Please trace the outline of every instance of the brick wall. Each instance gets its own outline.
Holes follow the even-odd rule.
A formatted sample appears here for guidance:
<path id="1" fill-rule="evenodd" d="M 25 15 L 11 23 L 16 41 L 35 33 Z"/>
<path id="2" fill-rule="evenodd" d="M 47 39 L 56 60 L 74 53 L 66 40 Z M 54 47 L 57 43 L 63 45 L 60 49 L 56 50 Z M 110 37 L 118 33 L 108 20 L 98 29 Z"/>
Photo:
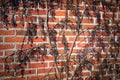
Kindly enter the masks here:
<path id="1" fill-rule="evenodd" d="M 86 7 L 85 2 L 77 0 L 62 0 L 55 0 L 50 2 L 48 0 L 48 4 L 46 9 L 46 0 L 41 0 L 35 3 L 29 0 L 23 1 L 17 0 L 20 1 L 18 10 L 12 9 L 10 5 L 6 3 L 8 5 L 9 5 L 8 9 L 9 9 L 6 13 L 8 22 L 5 21 L 4 14 L 3 17 L 1 11 L 0 24 L 0 80 L 50 80 L 61 79 L 68 80 L 66 79 L 73 80 L 120 80 L 120 41 L 120 13 L 119 9 L 120 1 L 116 2 L 112 1 L 111 3 L 109 0 L 105 3 L 104 0 L 100 2 L 98 1 L 92 1 L 86 0 Z M 1 3 L 0 6 L 6 2 L 0 1 Z M 3 11 L 3 7 L 0 7 L 0 10 Z M 50 44 L 51 41 L 51 46 Z"/>

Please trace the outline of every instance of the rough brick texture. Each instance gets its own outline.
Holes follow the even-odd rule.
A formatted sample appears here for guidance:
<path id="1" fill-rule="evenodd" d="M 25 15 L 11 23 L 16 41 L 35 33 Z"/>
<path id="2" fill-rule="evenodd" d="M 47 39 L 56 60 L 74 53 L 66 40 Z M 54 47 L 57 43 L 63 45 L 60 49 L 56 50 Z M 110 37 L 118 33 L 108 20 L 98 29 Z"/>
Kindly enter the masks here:
<path id="1" fill-rule="evenodd" d="M 67 80 L 67 70 L 69 69 L 69 75 L 68 80 L 73 79 L 71 80 L 120 80 L 120 12 L 118 7 L 115 7 L 115 1 L 107 3 L 107 5 L 111 5 L 110 9 L 109 10 L 104 6 L 105 8 L 102 7 L 102 3 L 100 3 L 97 9 L 98 9 L 98 14 L 94 14 L 94 10 L 89 9 L 90 7 L 91 6 L 87 6 L 88 11 L 83 12 L 85 7 L 84 6 L 84 2 L 81 0 L 73 0 L 72 7 L 70 3 L 70 5 L 69 9 L 65 8 L 68 6 L 67 0 L 60 0 L 62 4 L 58 6 L 57 1 L 60 1 L 58 0 L 53 0 L 54 3 L 52 5 L 48 4 L 49 12 L 47 12 L 46 7 L 46 5 L 44 7 L 39 5 L 41 4 L 39 2 L 38 5 L 27 2 L 31 5 L 26 6 L 28 7 L 26 13 L 22 13 L 24 9 L 23 7 L 23 3 L 22 2 L 19 4 L 20 8 L 14 13 L 14 10 L 9 10 L 7 14 L 8 14 L 8 17 L 9 23 L 12 19 L 12 14 L 15 14 L 15 15 L 17 26 L 13 26 L 12 23 L 7 24 L 8 30 L 4 27 L 4 22 L 2 22 L 2 18 L 0 16 L 0 80 L 54 80 L 58 78 L 59 77 L 59 73 L 57 73 L 57 70 L 55 66 L 57 65 L 62 74 L 61 75 L 63 80 Z M 55 35 L 55 39 L 51 36 L 51 43 L 55 44 L 55 46 L 57 49 L 58 54 L 50 53 L 49 46 L 49 41 L 47 32 L 46 27 L 42 27 L 47 25 L 46 24 L 46 14 L 48 13 L 48 26 L 51 33 L 49 31 L 49 34 Z M 28 53 L 24 53 L 22 54 L 31 55 L 28 57 L 31 57 L 29 61 L 28 62 L 27 60 L 25 64 L 20 65 L 19 66 L 20 62 L 18 62 L 17 51 L 23 49 L 28 49 Z M 32 55 L 29 54 L 29 49 L 43 44 L 44 42 L 48 48 L 44 50 L 43 47 L 39 53 L 38 52 L 33 50 Z M 27 29 L 32 25 L 32 23 L 36 24 L 37 31 L 37 35 L 32 34 L 34 35 L 30 37 L 29 38 L 30 33 L 27 33 Z M 78 36 L 76 40 L 68 63 L 66 60 L 67 59 L 65 55 L 70 52 L 75 39 L 78 32 L 77 27 L 78 29 L 78 24 L 80 22 L 79 37 Z M 75 69 L 78 65 L 79 64 L 80 64 L 77 72 L 76 72 L 74 77 L 72 78 L 71 77 L 74 73 Z M 88 2 L 86 3 L 90 5 L 92 0 L 84 0 Z M 80 24 L 81 15 L 82 16 L 84 16 Z M 74 9 L 76 9 L 80 12 L 75 12 Z M 8 56 L 12 54 L 15 53 L 14 56 Z M 4 66 L 8 65 L 9 69 Z M 120 3 L 120 1 L 118 0 L 118 6 Z M 67 64 L 69 64 L 69 68 L 67 68 Z M 55 55 L 58 56 L 59 54 L 59 57 L 55 57 Z M 41 2 L 42 4 L 47 4 L 42 2 Z M 79 18 L 77 16 L 75 15 L 79 15 Z M 55 33 L 52 33 L 52 29 L 53 31 Z M 84 57 L 86 59 L 81 59 Z M 78 3 L 75 1 L 79 1 Z M 79 6 L 78 10 L 77 6 Z M 107 24 L 109 25 L 105 25 L 105 23 Z M 45 1 L 46 3 L 46 0 L 42 0 Z M 39 55 L 37 54 L 42 53 Z"/>

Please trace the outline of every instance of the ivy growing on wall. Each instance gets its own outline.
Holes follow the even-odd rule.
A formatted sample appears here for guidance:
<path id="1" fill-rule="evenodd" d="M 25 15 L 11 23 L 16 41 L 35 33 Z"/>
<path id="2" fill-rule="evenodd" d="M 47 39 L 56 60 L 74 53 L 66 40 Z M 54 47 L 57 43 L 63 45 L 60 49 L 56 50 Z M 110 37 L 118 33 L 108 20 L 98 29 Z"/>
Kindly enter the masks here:
<path id="1" fill-rule="evenodd" d="M 45 57 L 49 54 L 54 57 L 54 62 L 53 67 L 54 65 L 56 73 L 55 75 L 55 79 L 62 79 L 64 75 L 61 73 L 66 72 L 66 80 L 71 79 L 69 80 L 73 80 L 80 79 L 81 78 L 82 70 L 83 72 L 82 68 L 85 67 L 92 72 L 92 66 L 95 65 L 91 62 L 95 60 L 100 61 L 100 56 L 102 52 L 106 52 L 106 56 L 105 59 L 100 63 L 98 72 L 92 75 L 88 76 L 91 80 L 93 79 L 100 80 L 104 74 L 104 69 L 109 70 L 113 69 L 112 70 L 116 71 L 116 75 L 120 73 L 120 66 L 116 63 L 114 63 L 115 67 L 113 67 L 110 63 L 109 65 L 110 61 L 109 58 L 114 58 L 115 61 L 117 61 L 118 56 L 120 52 L 120 39 L 119 35 L 120 31 L 119 20 L 114 23 L 115 19 L 115 8 L 119 10 L 120 5 L 120 1 L 118 0 L 111 0 L 108 2 L 105 0 L 66 0 L 65 4 L 63 1 L 65 0 L 0 0 L 0 14 L 1 16 L 0 21 L 3 25 L 3 28 L 9 29 L 9 25 L 12 24 L 13 27 L 16 28 L 18 23 L 16 20 L 17 11 L 21 8 L 23 8 L 23 9 L 20 15 L 19 13 L 20 19 L 20 24 L 25 25 L 25 22 L 24 17 L 30 18 L 30 22 L 28 22 L 28 26 L 26 30 L 25 37 L 26 39 L 27 37 L 28 42 L 31 46 L 31 48 L 25 49 L 23 49 L 24 41 L 24 39 L 21 48 L 21 49 L 16 50 L 10 55 L 5 58 L 5 70 L 9 72 L 10 70 L 8 59 L 10 59 L 13 61 L 18 63 L 19 64 L 14 67 L 13 68 L 15 72 L 20 71 L 23 78 L 24 76 L 24 70 L 26 65 L 30 63 L 30 59 L 35 59 L 37 62 L 41 58 L 44 64 L 44 57 Z M 88 28 L 87 32 L 89 33 L 90 39 L 86 45 L 85 45 L 83 49 L 79 49 L 76 54 L 77 54 L 75 58 L 72 58 L 73 49 L 77 40 L 81 34 L 85 35 L 85 31 L 83 27 L 82 22 L 83 18 L 87 16 L 88 20 L 92 20 L 92 16 L 89 11 L 92 11 L 96 18 L 98 24 L 94 26 L 94 27 L 91 32 Z M 48 43 L 44 43 L 33 47 L 33 43 L 34 43 L 33 39 L 35 38 L 39 38 L 37 33 L 37 26 L 38 24 L 34 23 L 33 22 L 32 16 L 31 12 L 29 12 L 30 7 L 37 9 L 35 8 L 38 6 L 42 7 L 40 8 L 46 9 L 46 18 L 44 19 L 41 17 L 39 17 L 39 24 L 41 26 L 42 39 L 48 39 Z M 55 13 L 54 4 L 57 4 L 58 8 L 61 9 L 63 5 L 66 5 L 66 9 L 65 20 L 62 20 L 58 22 L 57 23 L 53 28 L 50 28 L 48 22 L 49 22 L 49 18 L 50 14 L 52 16 L 52 20 L 55 19 Z M 67 41 L 66 37 L 65 32 L 68 28 L 68 26 L 69 26 L 71 30 L 75 31 L 76 33 L 74 40 L 74 41 L 71 46 L 68 45 L 69 41 Z M 59 34 L 63 37 L 62 38 L 61 42 L 64 46 L 64 54 L 59 54 L 57 44 L 56 35 Z M 68 17 L 68 11 L 72 12 L 76 18 L 76 20 L 75 25 Z M 109 36 L 109 40 L 107 41 L 108 47 L 104 41 L 104 37 L 99 32 L 104 32 L 106 33 L 104 34 Z M 97 8 L 102 4 L 104 22 L 101 21 L 100 10 Z M 107 16 L 107 12 L 108 13 L 111 12 L 113 17 L 112 16 L 111 23 Z M 61 62 L 61 67 L 58 67 L 59 60 L 63 56 L 64 60 L 65 61 Z M 84 7 L 83 11 L 80 11 L 80 7 L 79 3 L 83 2 Z M 13 11 L 11 12 L 12 16 L 12 18 L 10 21 L 8 18 L 10 11 Z M 97 50 L 95 47 L 95 41 L 99 43 L 97 44 L 100 45 Z M 70 70 L 69 70 L 71 66 L 75 68 L 74 69 L 71 75 Z M 56 29 L 60 28 L 60 33 L 58 33 Z M 69 62 L 74 62 L 75 67 Z M 49 73 L 42 78 L 43 79 L 47 76 L 49 76 Z M 84 36 L 84 40 L 85 39 L 89 37 Z M 93 48 L 89 48 L 89 45 L 93 46 L 91 47 Z M 110 56 L 107 56 L 109 54 L 110 52 Z M 110 24 L 114 24 L 115 25 L 110 25 Z M 50 76 L 49 79 L 51 79 Z M 114 49 L 115 51 L 112 50 Z"/>

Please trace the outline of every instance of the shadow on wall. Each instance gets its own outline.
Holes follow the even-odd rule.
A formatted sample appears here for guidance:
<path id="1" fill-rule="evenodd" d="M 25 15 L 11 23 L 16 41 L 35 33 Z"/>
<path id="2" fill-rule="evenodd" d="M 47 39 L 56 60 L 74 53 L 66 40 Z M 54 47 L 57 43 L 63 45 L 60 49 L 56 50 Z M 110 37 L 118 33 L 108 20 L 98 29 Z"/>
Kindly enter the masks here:
<path id="1" fill-rule="evenodd" d="M 47 80 L 45 79 L 51 80 L 56 79 L 61 80 L 65 78 L 67 80 L 84 80 L 82 79 L 89 80 L 115 80 L 120 79 L 120 63 L 119 65 L 120 57 L 120 32 L 119 21 L 116 17 L 117 11 L 119 11 L 120 1 L 117 0 L 115 1 L 106 2 L 105 0 L 98 1 L 78 0 L 48 0 L 46 1 L 42 0 L 36 1 L 38 0 L 6 0 L 4 1 L 0 0 L 1 4 L 0 3 L 1 10 L 0 15 L 1 13 L 1 18 L 0 18 L 4 28 L 7 28 L 9 31 L 9 26 L 11 23 L 13 27 L 17 29 L 17 23 L 23 24 L 21 25 L 25 26 L 27 22 L 27 25 L 26 32 L 20 49 L 16 50 L 11 54 L 5 57 L 5 62 L 4 63 L 5 67 L 5 71 L 9 73 L 9 72 L 14 71 L 14 76 L 16 77 L 20 75 L 23 77 L 28 74 L 31 74 L 35 72 L 34 70 L 26 70 L 29 69 L 33 69 L 33 68 L 37 69 L 37 73 L 43 76 L 41 77 L 37 77 L 36 80 Z M 56 21 L 56 25 L 50 26 L 50 22 L 55 22 L 55 21 L 59 15 L 66 17 L 61 20 Z M 34 46 L 35 39 L 40 39 L 44 42 L 43 43 L 36 46 Z M 32 47 L 24 49 L 24 45 L 26 45 L 26 41 Z M 33 18 L 34 14 L 40 16 L 37 16 L 37 22 L 35 22 Z M 45 10 L 44 15 L 47 17 L 43 17 L 39 14 L 42 14 L 41 10 Z M 19 13 L 20 21 L 18 22 L 16 17 Z M 11 11 L 12 17 L 10 21 L 8 18 Z M 91 26 L 86 26 L 85 23 L 89 24 L 93 24 L 91 29 Z M 60 14 L 59 11 L 61 11 L 64 10 L 64 12 Z M 33 14 L 32 10 L 37 11 Z M 23 9 L 19 12 L 21 6 Z M 75 18 L 72 19 L 71 16 Z M 92 22 L 96 21 L 94 24 Z M 40 35 L 37 33 L 41 33 Z M 71 35 L 73 36 L 75 37 L 71 37 Z M 41 74 L 46 73 L 43 75 Z M 72 40 L 69 39 L 71 38 Z M 42 68 L 44 69 L 39 69 Z"/>

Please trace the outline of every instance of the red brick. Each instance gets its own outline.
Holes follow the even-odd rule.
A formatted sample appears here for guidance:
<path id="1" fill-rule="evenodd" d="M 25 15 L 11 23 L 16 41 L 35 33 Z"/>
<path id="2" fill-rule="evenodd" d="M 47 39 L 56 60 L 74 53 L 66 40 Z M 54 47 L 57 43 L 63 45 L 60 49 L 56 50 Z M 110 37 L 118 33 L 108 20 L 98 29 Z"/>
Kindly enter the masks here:
<path id="1" fill-rule="evenodd" d="M 71 36 L 76 36 L 77 33 L 76 32 L 68 31 L 62 31 L 61 30 L 60 35 Z"/>
<path id="2" fill-rule="evenodd" d="M 49 62 L 51 68 L 52 66 L 57 64 L 57 66 L 65 66 L 66 64 L 66 62 L 64 61 L 60 61 L 56 62 Z M 75 63 L 73 61 L 69 61 L 69 65 L 74 65 Z M 73 68 L 72 67 L 68 67 L 71 68 L 68 70 L 73 70 Z M 66 58 L 62 59 L 61 57 L 61 60 L 64 60 Z"/>
<path id="3" fill-rule="evenodd" d="M 37 44 L 32 44 L 32 45 L 31 47 L 31 42 L 28 44 L 23 44 L 25 45 L 20 44 L 16 44 L 17 48 L 18 49 L 22 49 L 20 48 L 24 49 L 27 49 L 33 47 L 37 46 L 35 45 Z"/>
<path id="4" fill-rule="evenodd" d="M 100 67 L 98 65 L 94 65 L 94 70 L 98 70 Z M 93 71 L 92 74 L 95 75 L 93 74 L 97 73 L 97 71 Z"/>
<path id="5" fill-rule="evenodd" d="M 61 42 L 62 41 L 62 37 L 56 37 L 56 40 Z"/>
<path id="6" fill-rule="evenodd" d="M 104 76 L 103 75 L 102 80 L 110 80 L 110 77 L 112 76 Z"/>
<path id="7" fill-rule="evenodd" d="M 60 20 L 57 18 L 49 18 L 49 22 L 58 22 Z"/>
<path id="8" fill-rule="evenodd" d="M 13 50 L 10 50 L 16 45 L 17 49 L 19 49 L 22 47 L 23 49 L 27 49 L 33 47 L 29 44 L 25 44 L 27 43 L 27 41 L 25 37 L 25 42 L 23 46 L 23 47 L 21 43 L 19 43 L 17 42 L 22 42 L 24 37 L 25 33 L 24 27 L 26 28 L 28 28 L 19 23 L 18 23 L 16 27 L 15 27 L 11 24 L 8 25 L 9 28 L 13 28 L 12 29 L 6 30 L 3 29 L 3 24 L 0 24 L 0 29 L 1 27 L 0 33 L 1 37 L 0 38 L 0 51 L 1 49 L 0 56 L 0 71 L 1 69 L 0 76 L 2 77 L 13 76 L 13 72 L 11 73 L 2 72 L 4 67 L 3 62 L 4 64 L 4 60 L 3 55 L 7 56 L 13 53 Z M 25 78 L 28 78 L 28 80 L 38 80 L 36 79 L 43 80 L 47 80 L 47 78 L 42 78 L 45 76 L 37 76 L 36 73 L 37 71 L 38 75 L 42 75 L 41 73 L 53 72 L 55 71 L 53 67 L 54 61 L 54 57 L 50 56 L 42 56 L 44 57 L 40 57 L 38 62 L 36 62 L 36 58 L 34 58 L 30 59 L 31 63 L 28 65 L 27 66 L 23 65 L 25 69 L 25 72 L 24 75 L 29 75 L 31 76 L 28 76 L 24 78 L 13 78 L 10 77 L 7 79 L 4 80 L 26 80 Z M 64 45 L 61 43 L 62 39 L 60 36 L 65 35 L 68 43 L 69 43 L 70 40 L 70 44 L 68 44 L 69 48 L 71 48 L 72 44 L 71 42 L 73 42 L 77 33 L 75 30 L 74 32 L 72 31 L 76 29 L 77 24 L 76 23 L 76 15 L 80 15 L 81 17 L 81 11 L 77 13 L 72 12 L 71 9 L 76 9 L 77 5 L 76 0 L 73 0 L 70 11 L 68 11 L 68 20 L 72 22 L 68 22 L 67 27 L 67 30 L 59 32 L 61 33 L 59 37 L 56 37 L 56 40 L 60 43 L 57 43 L 57 47 L 59 55 L 60 54 L 66 54 L 65 50 L 64 52 Z M 67 0 L 60 0 L 63 2 L 62 7 L 60 10 L 56 2 L 58 1 L 54 0 L 54 3 L 52 7 L 54 8 L 55 12 L 55 19 L 51 20 L 53 19 L 50 17 L 49 18 L 48 23 L 49 21 L 48 27 L 51 29 L 55 27 L 55 29 L 59 29 L 59 30 L 63 27 L 59 26 L 55 26 L 58 22 L 59 24 L 59 20 L 56 16 L 59 16 L 61 21 L 65 22 L 65 18 L 61 18 L 61 16 L 65 17 L 66 15 L 66 9 L 67 5 L 66 4 Z M 34 4 L 32 6 L 31 4 L 27 7 L 31 7 L 30 8 L 27 13 L 31 15 L 26 17 L 24 15 L 23 20 L 23 22 L 36 22 L 39 15 L 43 15 L 43 20 L 44 22 L 46 19 L 46 12 L 47 12 L 45 7 L 43 10 L 31 9 L 34 8 L 38 7 L 43 8 Z M 116 63 L 119 64 L 120 62 L 120 58 L 119 60 L 120 54 L 117 58 L 118 60 L 116 61 L 115 62 L 114 58 L 109 58 L 112 56 L 106 54 L 106 50 L 105 52 L 101 54 L 102 49 L 99 47 L 102 47 L 102 44 L 100 44 L 97 38 L 93 38 L 93 40 L 92 41 L 92 37 L 87 37 L 89 43 L 90 40 L 91 42 L 92 43 L 96 42 L 94 44 L 98 49 L 95 48 L 95 51 L 100 53 L 99 57 L 101 58 L 105 58 L 108 57 L 109 59 L 109 63 L 112 64 Z M 85 36 L 92 36 L 92 33 L 89 34 L 87 31 L 85 32 L 81 32 L 80 36 L 82 36 L 83 37 L 78 37 L 77 41 L 72 52 L 74 53 L 78 53 L 78 50 L 82 48 L 84 48 L 84 46 L 91 47 L 93 47 L 92 44 L 91 44 L 81 43 L 86 41 L 84 37 Z M 110 3 L 105 3 L 111 7 L 109 11 L 105 5 L 105 9 L 104 9 L 98 5 L 100 5 L 98 2 L 97 4 L 99 8 L 97 9 L 101 11 L 99 12 L 105 13 L 103 12 L 107 12 L 109 13 L 104 16 L 104 15 L 100 13 L 101 17 L 105 18 L 112 18 L 113 16 L 112 11 L 115 12 L 117 11 L 118 12 L 119 10 L 115 8 L 116 4 L 112 3 L 108 2 Z M 104 48 L 110 51 L 108 52 L 116 52 L 118 49 L 112 47 L 112 48 L 107 49 L 108 45 L 109 37 L 111 35 L 113 36 L 114 34 L 109 34 L 104 31 L 106 27 L 102 27 L 102 32 L 96 32 L 96 36 L 100 36 L 100 37 L 104 36 L 103 41 L 106 48 Z M 94 22 L 91 20 L 89 20 L 96 17 L 96 16 L 88 6 L 88 7 L 90 10 L 90 19 L 84 18 L 82 21 L 83 25 L 85 23 L 83 26 L 84 30 L 93 30 L 98 30 L 98 26 L 95 27 L 93 23 L 93 25 L 86 25 Z M 44 40 L 41 36 L 44 36 L 43 35 L 41 31 L 42 29 L 41 24 L 39 24 L 38 26 L 37 24 L 38 33 L 40 36 L 39 38 L 33 38 L 33 46 L 36 46 L 36 43 L 43 42 L 47 42 L 47 39 Z M 93 76 L 99 73 L 100 66 L 98 65 L 102 63 L 100 59 L 100 61 L 96 61 L 97 57 L 96 53 L 95 56 L 94 54 L 95 60 L 89 60 L 92 63 L 97 65 L 94 65 L 94 69 L 98 71 L 92 71 L 91 74 Z M 14 10 L 9 10 L 9 14 L 10 14 L 8 17 L 9 22 L 12 18 L 11 13 L 12 15 L 14 11 L 18 16 L 15 17 L 17 17 L 16 20 L 18 22 L 22 21 L 21 20 L 21 16 L 18 15 L 24 13 L 23 12 L 23 9 L 19 9 L 15 12 Z M 83 71 L 80 75 L 80 77 L 85 76 L 87 76 L 85 78 L 90 76 L 90 72 L 84 72 L 84 70 L 89 70 L 85 67 L 82 67 Z M 78 0 L 79 2 L 79 10 L 83 10 L 85 6 L 81 5 L 82 1 L 83 0 Z M 13 70 L 16 66 L 20 66 L 17 64 L 9 64 L 11 70 Z M 107 74 L 111 75 L 115 73 L 112 71 L 107 71 L 109 72 L 104 71 L 103 74 L 109 73 Z M 73 29 L 70 31 L 66 31 L 69 30 L 70 30 L 70 24 L 68 24 L 73 22 L 74 24 Z M 110 76 L 103 76 L 103 78 L 104 80 L 108 80 Z M 78 64 L 78 61 L 75 62 L 75 64 L 73 62 L 75 61 L 71 62 L 70 61 L 70 65 L 73 65 Z M 103 18 L 101 21 L 101 23 L 106 23 L 110 20 L 106 20 L 106 22 Z M 60 61 L 67 57 L 60 56 L 59 59 Z M 55 75 L 53 74 L 48 76 L 51 78 L 54 78 L 55 80 Z M 115 20 L 111 23 L 116 24 L 120 22 L 116 20 Z M 9 58 L 8 57 L 7 62 L 11 63 L 12 61 L 13 60 Z M 92 1 L 87 0 L 87 4 L 90 5 L 91 5 Z M 60 66 L 63 65 L 62 62 L 59 62 L 60 63 L 56 65 Z M 19 72 L 18 71 L 17 76 L 21 76 L 21 73 Z M 86 56 L 88 60 L 89 59 L 90 55 L 89 54 Z M 72 59 L 69 60 L 73 60 L 76 56 L 71 56 Z M 73 71 L 73 67 L 68 70 Z M 23 7 L 23 5 L 21 2 L 20 6 Z M 113 27 L 109 29 L 111 30 L 115 28 Z M 5 43 L 5 44 L 2 44 L 4 39 Z M 11 42 L 11 44 L 6 44 L 6 41 L 7 43 Z M 50 5 L 48 5 L 49 10 L 50 9 Z M 15 36 L 15 32 L 17 36 L 16 37 L 12 37 Z M 34 74 L 36 76 L 33 76 L 30 74 Z M 4 55 L 4 51 L 2 52 L 3 51 L 1 50 L 5 50 L 5 53 Z M 116 18 L 116 12 L 114 17 Z M 94 80 L 95 78 L 96 77 L 91 78 Z M 120 17 L 120 16 L 118 13 L 118 17 Z M 50 23 L 50 22 L 56 22 L 54 23 Z M 45 53 L 46 55 L 46 52 L 43 52 L 43 54 Z M 119 79 L 120 77 L 115 77 Z M 98 23 L 97 21 L 96 19 L 96 23 Z M 13 43 L 16 43 L 16 44 L 14 44 L 13 46 Z M 59 49 L 59 48 L 63 48 L 63 49 Z M 11 49 L 9 50 L 7 50 L 5 49 Z M 51 68 L 49 68 L 49 64 Z M 26 67 L 27 68 L 29 69 L 26 70 Z M 36 68 L 40 68 L 36 70 Z M 56 74 L 57 76 L 60 74 Z M 65 76 L 62 77 L 66 77 L 66 74 Z M 47 32 L 46 29 L 45 32 Z M 2 37 L 3 35 L 4 37 L 4 38 Z M 43 63 L 41 62 L 42 60 L 43 62 Z M 62 70 L 65 71 L 65 69 Z M 37 15 L 35 16 L 32 15 Z M 21 37 L 18 36 L 23 36 Z M 78 48 L 75 47 L 77 46 Z M 114 64 L 112 67 L 113 68 Z M 82 80 L 84 79 L 79 79 Z"/>
<path id="9" fill-rule="evenodd" d="M 93 47 L 93 44 L 89 43 L 90 44 L 86 44 L 87 47 Z"/>
<path id="10" fill-rule="evenodd" d="M 36 70 L 25 70 L 24 73 L 24 75 L 27 75 L 36 74 Z M 21 76 L 21 71 L 19 71 L 18 73 L 17 71 L 17 76 Z"/>
<path id="11" fill-rule="evenodd" d="M 89 32 L 81 31 L 79 36 L 84 36 L 82 37 L 86 36 L 90 36 L 90 33 Z"/>
<path id="12" fill-rule="evenodd" d="M 78 51 L 78 49 L 73 49 L 72 53 L 77 53 Z"/>
<path id="13" fill-rule="evenodd" d="M 14 51 L 15 50 L 6 50 L 5 52 L 5 56 L 7 56 L 11 55 Z"/>
<path id="14" fill-rule="evenodd" d="M 16 14 L 22 14 L 23 13 L 23 9 L 20 9 L 16 11 Z M 12 12 L 11 11 L 11 13 L 12 13 Z"/>
<path id="15" fill-rule="evenodd" d="M 102 43 L 104 44 L 98 43 L 94 44 L 97 46 L 95 47 L 105 47 L 110 46 L 106 43 Z"/>
<path id="16" fill-rule="evenodd" d="M 65 50 L 61 49 L 63 50 L 58 50 L 58 53 L 61 54 L 65 54 Z"/>
<path id="17" fill-rule="evenodd" d="M 106 14 L 105 16 L 103 15 L 102 14 L 103 18 L 112 18 L 114 16 L 115 19 L 116 17 L 117 16 L 112 14 L 112 13 L 110 14 Z"/>
<path id="18" fill-rule="evenodd" d="M 3 24 L 1 22 L 0 24 L 0 28 L 3 28 Z"/>
<path id="19" fill-rule="evenodd" d="M 6 62 L 11 63 L 12 63 L 14 59 L 13 58 L 11 59 L 12 58 L 8 58 L 7 57 Z M 4 62 L 5 62 L 4 58 L 3 61 Z"/>
<path id="20" fill-rule="evenodd" d="M 83 18 L 82 23 L 93 23 L 93 20 L 88 19 L 84 19 Z"/>
<path id="21" fill-rule="evenodd" d="M 82 42 L 86 42 L 86 39 L 83 37 L 79 37 L 78 36 L 77 41 Z"/>
<path id="22" fill-rule="evenodd" d="M 45 39 L 39 38 L 35 38 L 34 37 L 33 42 L 43 42 L 47 40 Z"/>
<path id="23" fill-rule="evenodd" d="M 94 29 L 96 27 L 92 25 L 84 25 L 84 29 L 90 30 L 88 29 Z"/>
<path id="24" fill-rule="evenodd" d="M 66 12 L 64 11 L 57 10 L 55 13 L 56 15 L 54 16 L 66 16 Z"/>
<path id="25" fill-rule="evenodd" d="M 24 39 L 24 37 L 6 37 L 5 40 L 5 42 L 22 42 Z"/>
<path id="26" fill-rule="evenodd" d="M 92 59 L 92 63 L 95 64 L 101 64 L 101 61 L 93 60 Z"/>
<path id="27" fill-rule="evenodd" d="M 61 0 L 63 1 L 61 2 L 66 4 L 67 2 L 67 0 Z M 74 0 L 73 3 L 75 6 L 77 2 Z M 79 0 L 78 3 L 81 4 L 82 2 L 82 0 Z"/>
<path id="28" fill-rule="evenodd" d="M 57 66 L 61 66 L 60 62 L 55 62 L 57 63 L 53 62 L 49 62 L 51 68 L 52 67 L 56 64 Z"/>
<path id="29" fill-rule="evenodd" d="M 9 23 L 8 28 L 15 28 L 17 26 L 13 26 L 11 23 L 10 25 Z"/>
<path id="30" fill-rule="evenodd" d="M 38 58 L 38 61 L 52 61 L 55 59 L 51 56 L 52 57 L 48 56 L 45 56 Z M 36 58 L 32 58 L 31 57 L 30 62 L 36 62 Z M 47 52 L 46 51 L 46 53 L 47 53 Z M 45 62 L 43 62 L 43 63 L 44 63 Z"/>
<path id="31" fill-rule="evenodd" d="M 67 23 L 76 23 L 76 19 L 74 18 L 68 18 Z M 67 20 L 64 18 L 62 18 L 61 21 L 63 21 L 63 22 Z"/>
<path id="32" fill-rule="evenodd" d="M 42 58 L 40 58 L 40 60 L 49 61 L 53 61 L 54 59 L 54 57 L 52 56 L 46 56 Z"/>
<path id="33" fill-rule="evenodd" d="M 88 72 L 82 72 L 82 76 L 90 76 L 90 73 Z"/>
<path id="34" fill-rule="evenodd" d="M 55 24 L 48 24 L 49 29 L 50 28 L 54 28 L 55 26 Z"/>
<path id="35" fill-rule="evenodd" d="M 4 63 L 4 58 L 0 57 L 0 63 Z"/>
<path id="36" fill-rule="evenodd" d="M 50 79 L 55 80 L 56 78 L 60 78 L 60 74 L 54 73 L 56 74 L 49 74 Z M 62 79 L 66 78 L 66 74 L 62 74 L 61 73 Z"/>
<path id="37" fill-rule="evenodd" d="M 3 66 L 4 65 L 0 64 L 0 70 L 3 70 Z"/>
<path id="38" fill-rule="evenodd" d="M 22 78 L 10 78 L 4 80 L 26 80 L 24 77 Z"/>
<path id="39" fill-rule="evenodd" d="M 99 7 L 98 10 L 103 12 L 107 11 L 107 9 L 102 7 Z"/>
<path id="40" fill-rule="evenodd" d="M 37 18 L 38 17 L 30 16 L 28 17 L 24 17 L 24 21 L 29 22 L 36 22 Z"/>
<path id="41" fill-rule="evenodd" d="M 18 68 L 19 69 L 21 67 L 25 68 L 24 69 L 28 67 L 24 64 L 18 65 L 20 64 L 9 64 L 10 71 L 11 70 L 15 69 L 13 68 Z M 16 62 L 18 62 L 17 59 Z"/>
<path id="42" fill-rule="evenodd" d="M 69 16 L 76 16 L 76 13 L 74 12 L 69 12 Z M 78 14 L 78 13 L 77 12 L 77 14 Z M 81 13 L 80 12 L 80 14 L 81 14 Z"/>
<path id="43" fill-rule="evenodd" d="M 0 50 L 10 49 L 14 48 L 14 45 L 10 44 L 0 44 Z"/>
<path id="44" fill-rule="evenodd" d="M 4 52 L 2 51 L 0 51 L 0 56 L 3 56 Z"/>
<path id="45" fill-rule="evenodd" d="M 21 35 L 25 36 L 25 32 L 26 34 L 25 30 L 16 30 L 16 35 Z"/>
<path id="46" fill-rule="evenodd" d="M 55 72 L 54 68 L 47 68 L 43 69 L 38 69 L 38 73 L 37 71 L 38 74 L 46 73 Z"/>
<path id="47" fill-rule="evenodd" d="M 46 77 L 43 76 L 30 76 L 29 75 L 28 80 L 40 80 Z"/>
<path id="48" fill-rule="evenodd" d="M 79 47 L 83 47 L 84 48 L 85 47 L 85 43 L 78 43 L 77 46 Z"/>
<path id="49" fill-rule="evenodd" d="M 22 28 L 23 30 L 24 26 L 21 24 L 17 24 L 16 28 Z"/>
<path id="50" fill-rule="evenodd" d="M 33 15 L 46 15 L 46 10 L 30 10 L 30 13 Z"/>
<path id="51" fill-rule="evenodd" d="M 14 30 L 0 30 L 0 35 L 14 35 Z"/>
<path id="52" fill-rule="evenodd" d="M 96 17 L 96 14 L 91 12 L 90 15 L 90 17 L 93 17 L 91 18 Z"/>
<path id="53" fill-rule="evenodd" d="M 45 62 L 41 63 L 33 63 L 29 64 L 29 68 L 43 68 L 48 67 L 48 64 Z"/>
<path id="54" fill-rule="evenodd" d="M 67 2 L 67 0 L 63 0 L 60 2 L 65 3 Z"/>
<path id="55" fill-rule="evenodd" d="M 63 47 L 64 49 L 65 45 L 61 43 L 58 43 L 58 47 L 60 48 Z M 68 43 L 68 48 L 72 46 L 72 43 Z"/>
<path id="56" fill-rule="evenodd" d="M 12 71 L 8 72 L 0 72 L 0 77 L 1 77 L 5 76 L 3 77 L 7 76 L 5 77 L 9 76 L 13 76 L 13 73 L 15 72 L 10 72 Z"/>

